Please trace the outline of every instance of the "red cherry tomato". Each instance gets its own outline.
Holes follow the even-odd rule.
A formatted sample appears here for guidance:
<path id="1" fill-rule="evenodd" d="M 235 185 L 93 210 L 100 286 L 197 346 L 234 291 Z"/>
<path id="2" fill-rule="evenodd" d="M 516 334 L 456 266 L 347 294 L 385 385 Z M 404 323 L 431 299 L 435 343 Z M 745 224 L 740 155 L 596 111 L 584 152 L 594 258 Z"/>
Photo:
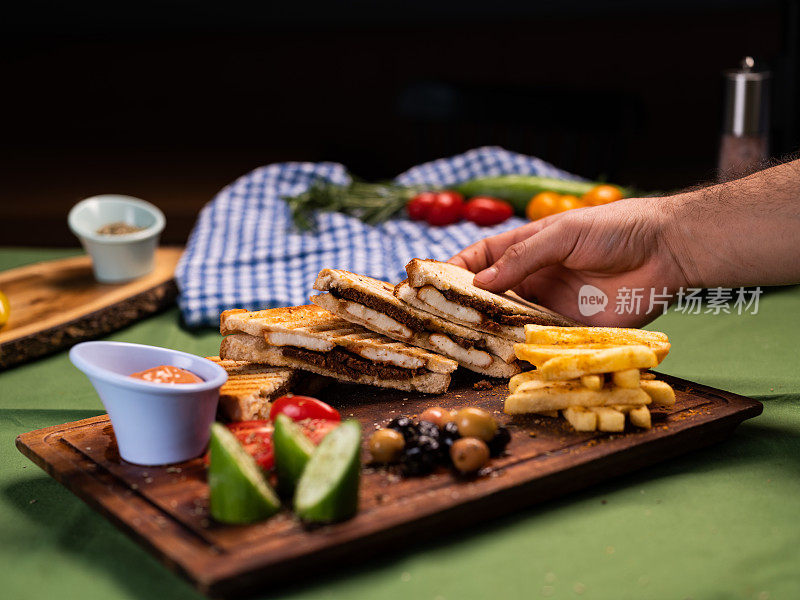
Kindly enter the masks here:
<path id="1" fill-rule="evenodd" d="M 274 428 L 271 422 L 264 420 L 254 420 L 250 421 L 234 422 L 227 425 L 229 429 L 243 445 L 245 450 L 253 457 L 262 469 L 267 470 L 271 469 L 274 465 L 274 458 L 272 436 Z"/>
<path id="2" fill-rule="evenodd" d="M 479 196 L 471 199 L 463 206 L 463 216 L 468 220 L 480 226 L 492 226 L 503 222 L 513 215 L 514 209 L 508 202 L 487 196 Z"/>
<path id="3" fill-rule="evenodd" d="M 318 419 L 339 422 L 341 419 L 340 414 L 333 408 L 327 404 L 313 397 L 289 395 L 280 397 L 273 402 L 270 412 L 270 419 L 274 421 L 278 414 L 285 414 L 295 421 L 302 421 L 306 419 Z"/>
<path id="4" fill-rule="evenodd" d="M 444 191 L 438 193 L 432 205 L 427 212 L 426 219 L 430 225 L 441 226 L 452 224 L 461 220 L 461 215 L 463 204 L 463 195 L 454 191 Z"/>
<path id="5" fill-rule="evenodd" d="M 406 207 L 407 212 L 411 220 L 421 220 L 425 219 L 430 208 L 433 204 L 437 195 L 435 192 L 423 192 L 411 198 Z"/>

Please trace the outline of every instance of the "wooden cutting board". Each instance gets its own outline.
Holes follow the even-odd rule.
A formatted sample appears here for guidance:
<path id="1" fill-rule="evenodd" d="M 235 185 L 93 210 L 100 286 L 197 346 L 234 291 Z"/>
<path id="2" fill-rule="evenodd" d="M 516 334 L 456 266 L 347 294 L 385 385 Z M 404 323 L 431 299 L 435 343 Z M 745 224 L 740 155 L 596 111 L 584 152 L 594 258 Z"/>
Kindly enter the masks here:
<path id="1" fill-rule="evenodd" d="M 513 434 L 506 455 L 495 459 L 481 476 L 463 480 L 443 468 L 435 474 L 419 478 L 402 478 L 394 470 L 367 468 L 363 471 L 358 515 L 349 521 L 314 529 L 305 528 L 286 511 L 264 522 L 247 526 L 226 526 L 211 521 L 208 509 L 208 492 L 203 461 L 198 459 L 170 467 L 141 467 L 124 462 L 119 457 L 111 424 L 106 415 L 22 434 L 15 442 L 20 451 L 189 581 L 204 593 L 219 597 L 275 588 L 275 584 L 368 556 L 474 524 L 682 454 L 726 438 L 741 421 L 761 414 L 762 405 L 755 400 L 668 376 L 658 376 L 676 388 L 677 406 L 665 413 L 654 412 L 654 428 L 612 435 L 574 432 L 560 419 L 541 417 L 509 417 L 501 412 L 507 392 L 505 382 L 497 382 L 491 390 L 474 390 L 472 377 L 460 378 L 446 395 L 429 396 L 359 387 L 339 386 L 325 390 L 324 398 L 335 403 L 345 417 L 359 418 L 366 438 L 376 427 L 399 415 L 414 415 L 435 404 L 451 408 L 473 404 L 491 411 Z"/>
<path id="2" fill-rule="evenodd" d="M 0 369 L 29 360 L 114 331 L 159 311 L 172 304 L 178 296 L 173 274 L 183 248 L 163 247 L 157 249 L 154 269 L 150 274 L 129 282 L 117 284 L 104 284 L 96 281 L 92 273 L 91 258 L 87 255 L 37 263 L 0 272 L 0 288 L 9 299 L 11 307 L 10 319 L 0 330 Z"/>

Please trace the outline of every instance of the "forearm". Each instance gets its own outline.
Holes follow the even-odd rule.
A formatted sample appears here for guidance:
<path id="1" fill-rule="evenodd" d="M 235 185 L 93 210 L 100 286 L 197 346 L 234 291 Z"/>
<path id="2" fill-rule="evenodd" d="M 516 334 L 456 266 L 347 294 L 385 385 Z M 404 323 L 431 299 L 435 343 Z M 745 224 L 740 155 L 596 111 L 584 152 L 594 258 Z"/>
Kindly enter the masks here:
<path id="1" fill-rule="evenodd" d="M 800 282 L 800 161 L 794 161 L 756 173 L 746 178 L 666 198 L 663 210 L 668 211 L 670 224 L 666 235 L 668 244 L 691 287 L 734 287 L 752 285 L 780 285 Z"/>

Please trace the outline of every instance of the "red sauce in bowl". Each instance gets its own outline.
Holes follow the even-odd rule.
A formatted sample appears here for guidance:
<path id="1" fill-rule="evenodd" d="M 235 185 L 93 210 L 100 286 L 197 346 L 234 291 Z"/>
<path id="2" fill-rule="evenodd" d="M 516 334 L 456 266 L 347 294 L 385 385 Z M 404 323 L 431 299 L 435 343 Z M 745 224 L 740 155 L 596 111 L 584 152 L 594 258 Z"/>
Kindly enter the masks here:
<path id="1" fill-rule="evenodd" d="M 169 365 L 162 365 L 139 372 L 130 374 L 130 377 L 136 378 L 155 383 L 174 384 L 182 384 L 199 383 L 205 381 L 198 376 L 190 371 Z"/>

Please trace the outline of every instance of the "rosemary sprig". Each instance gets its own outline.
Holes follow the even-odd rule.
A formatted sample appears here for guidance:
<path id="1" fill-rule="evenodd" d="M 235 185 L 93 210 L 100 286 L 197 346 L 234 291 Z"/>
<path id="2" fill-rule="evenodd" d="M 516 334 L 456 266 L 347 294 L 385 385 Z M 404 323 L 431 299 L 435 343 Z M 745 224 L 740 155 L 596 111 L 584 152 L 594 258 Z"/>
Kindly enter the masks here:
<path id="1" fill-rule="evenodd" d="M 354 216 L 371 225 L 386 221 L 402 209 L 413 196 L 430 188 L 430 186 L 402 186 L 391 182 L 379 183 L 369 183 L 353 178 L 349 185 L 338 185 L 324 179 L 318 179 L 312 183 L 308 190 L 294 197 L 284 197 L 292 212 L 293 223 L 299 230 L 309 230 L 315 228 L 314 211 L 337 211 Z"/>

